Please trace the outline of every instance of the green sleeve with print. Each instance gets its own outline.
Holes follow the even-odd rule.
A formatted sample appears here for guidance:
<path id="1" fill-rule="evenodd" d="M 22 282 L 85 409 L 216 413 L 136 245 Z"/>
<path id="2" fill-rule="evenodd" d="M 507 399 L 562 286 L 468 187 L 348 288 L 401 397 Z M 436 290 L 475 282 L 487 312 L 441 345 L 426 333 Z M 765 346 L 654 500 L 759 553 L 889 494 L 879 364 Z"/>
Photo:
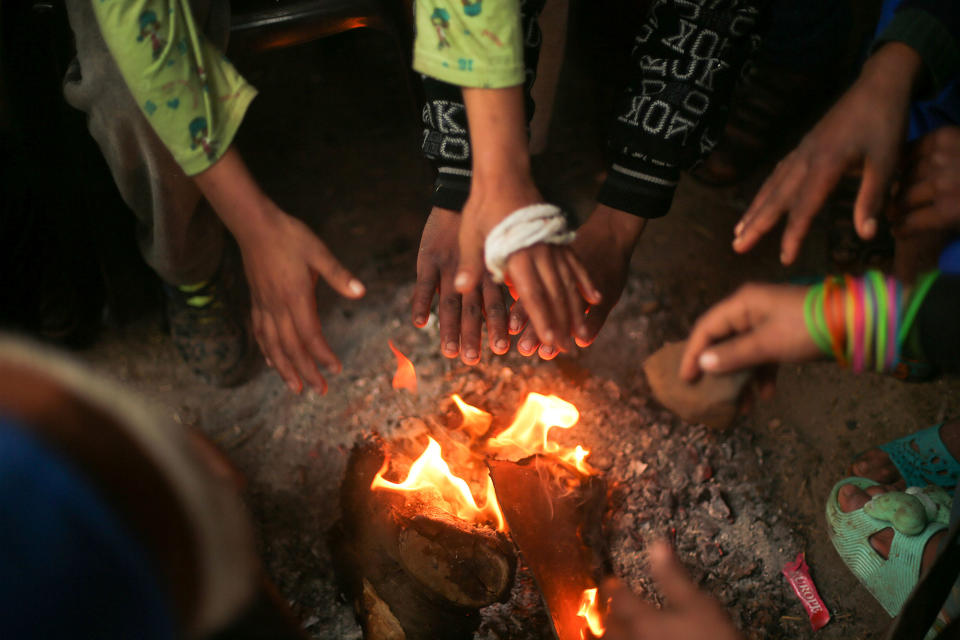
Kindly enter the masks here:
<path id="1" fill-rule="evenodd" d="M 130 91 L 152 127 L 187 175 L 195 175 L 210 167 L 229 147 L 256 92 L 217 48 L 210 44 L 197 26 L 188 0 L 87 0 L 93 3 L 94 11 L 105 41 Z"/>
<path id="2" fill-rule="evenodd" d="M 503 88 L 523 84 L 525 74 L 519 0 L 416 0 L 415 10 L 416 36 L 414 51 L 414 69 L 428 76 L 454 85 L 479 88 Z"/>

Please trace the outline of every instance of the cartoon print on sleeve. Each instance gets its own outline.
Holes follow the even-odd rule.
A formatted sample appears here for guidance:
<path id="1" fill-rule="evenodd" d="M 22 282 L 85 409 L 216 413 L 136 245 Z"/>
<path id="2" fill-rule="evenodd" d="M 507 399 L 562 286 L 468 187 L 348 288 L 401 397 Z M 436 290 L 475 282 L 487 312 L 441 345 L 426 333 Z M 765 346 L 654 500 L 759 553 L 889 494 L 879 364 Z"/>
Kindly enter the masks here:
<path id="1" fill-rule="evenodd" d="M 216 159 L 216 153 L 217 145 L 208 138 L 208 126 L 205 117 L 196 117 L 189 123 L 189 132 L 191 140 L 191 149 L 195 149 L 199 146 L 202 147 L 208 158 L 212 161 Z"/>
<path id="2" fill-rule="evenodd" d="M 145 10 L 140 14 L 139 19 L 140 33 L 137 38 L 137 42 L 142 42 L 145 38 L 149 38 L 152 48 L 152 54 L 153 60 L 157 60 L 160 56 L 167 42 L 160 35 L 160 31 L 161 25 L 155 12 L 151 10 Z"/>
<path id="3" fill-rule="evenodd" d="M 473 17 L 481 14 L 482 7 L 482 0 L 461 0 L 464 12 L 467 16 Z"/>
<path id="4" fill-rule="evenodd" d="M 450 17 L 449 13 L 444 9 L 439 7 L 434 9 L 430 19 L 436 30 L 438 38 L 438 49 L 442 49 L 451 46 L 446 36 L 446 31 L 450 25 L 449 21 Z"/>

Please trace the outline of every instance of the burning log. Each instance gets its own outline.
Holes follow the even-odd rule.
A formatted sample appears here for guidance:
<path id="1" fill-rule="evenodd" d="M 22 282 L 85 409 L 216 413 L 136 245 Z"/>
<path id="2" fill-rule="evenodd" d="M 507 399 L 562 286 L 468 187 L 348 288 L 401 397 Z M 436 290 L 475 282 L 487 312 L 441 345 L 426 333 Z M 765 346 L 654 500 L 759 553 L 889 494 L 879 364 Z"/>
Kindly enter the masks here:
<path id="1" fill-rule="evenodd" d="M 541 455 L 534 455 L 517 462 L 490 460 L 488 464 L 500 506 L 509 528 L 512 539 L 530 568 L 542 594 L 558 640 L 580 640 L 589 637 L 587 618 L 583 607 L 585 591 L 597 585 L 598 580 L 606 571 L 602 553 L 604 546 L 601 526 L 606 494 L 604 481 L 597 475 L 584 475 L 555 459 Z"/>
<path id="2" fill-rule="evenodd" d="M 410 494 L 370 488 L 386 460 L 383 441 L 377 436 L 370 436 L 356 445 L 349 460 L 341 494 L 341 520 L 334 534 L 333 543 L 343 589 L 353 601 L 367 640 L 411 640 L 443 638 L 470 638 L 480 623 L 479 609 L 495 602 L 506 600 L 512 587 L 516 565 L 514 549 L 504 535 L 485 525 L 475 524 L 451 515 L 436 505 Z"/>

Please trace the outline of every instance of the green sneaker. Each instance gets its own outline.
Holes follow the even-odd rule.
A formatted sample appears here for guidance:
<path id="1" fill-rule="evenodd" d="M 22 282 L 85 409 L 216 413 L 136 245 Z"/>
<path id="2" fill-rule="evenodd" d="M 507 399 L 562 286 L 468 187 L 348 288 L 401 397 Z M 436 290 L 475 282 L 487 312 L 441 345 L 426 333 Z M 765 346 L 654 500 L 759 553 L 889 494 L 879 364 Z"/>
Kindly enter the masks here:
<path id="1" fill-rule="evenodd" d="M 164 283 L 167 302 L 166 314 L 172 339 L 183 360 L 197 376 L 213 386 L 228 387 L 242 383 L 249 374 L 247 364 L 250 347 L 249 339 L 241 313 L 228 303 L 227 286 L 219 270 L 210 280 L 190 285 L 175 286 Z"/>

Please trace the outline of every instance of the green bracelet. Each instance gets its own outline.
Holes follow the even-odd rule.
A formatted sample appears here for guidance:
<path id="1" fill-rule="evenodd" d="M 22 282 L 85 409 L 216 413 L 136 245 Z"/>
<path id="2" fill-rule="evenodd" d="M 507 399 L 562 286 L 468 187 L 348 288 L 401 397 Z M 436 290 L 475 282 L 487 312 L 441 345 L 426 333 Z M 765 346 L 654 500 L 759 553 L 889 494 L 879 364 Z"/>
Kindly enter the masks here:
<path id="1" fill-rule="evenodd" d="M 877 304 L 876 315 L 877 323 L 875 337 L 875 370 L 879 373 L 884 373 L 887 347 L 888 317 L 888 302 L 885 282 L 882 274 L 876 270 L 871 270 L 866 273 Z"/>
<path id="2" fill-rule="evenodd" d="M 820 350 L 830 357 L 833 356 L 832 346 L 828 338 L 826 338 L 822 332 L 822 325 L 817 321 L 821 319 L 822 314 L 818 314 L 814 309 L 814 305 L 819 301 L 822 309 L 822 302 L 823 284 L 820 283 L 809 288 L 805 297 L 804 306 L 804 316 L 805 322 L 808 332 L 813 340 Z"/>
<path id="3" fill-rule="evenodd" d="M 935 270 L 920 277 L 917 285 L 910 297 L 910 300 L 903 318 L 897 338 L 898 344 L 902 349 L 903 345 L 911 330 L 913 323 L 926 296 L 935 281 L 940 274 L 939 270 Z"/>

